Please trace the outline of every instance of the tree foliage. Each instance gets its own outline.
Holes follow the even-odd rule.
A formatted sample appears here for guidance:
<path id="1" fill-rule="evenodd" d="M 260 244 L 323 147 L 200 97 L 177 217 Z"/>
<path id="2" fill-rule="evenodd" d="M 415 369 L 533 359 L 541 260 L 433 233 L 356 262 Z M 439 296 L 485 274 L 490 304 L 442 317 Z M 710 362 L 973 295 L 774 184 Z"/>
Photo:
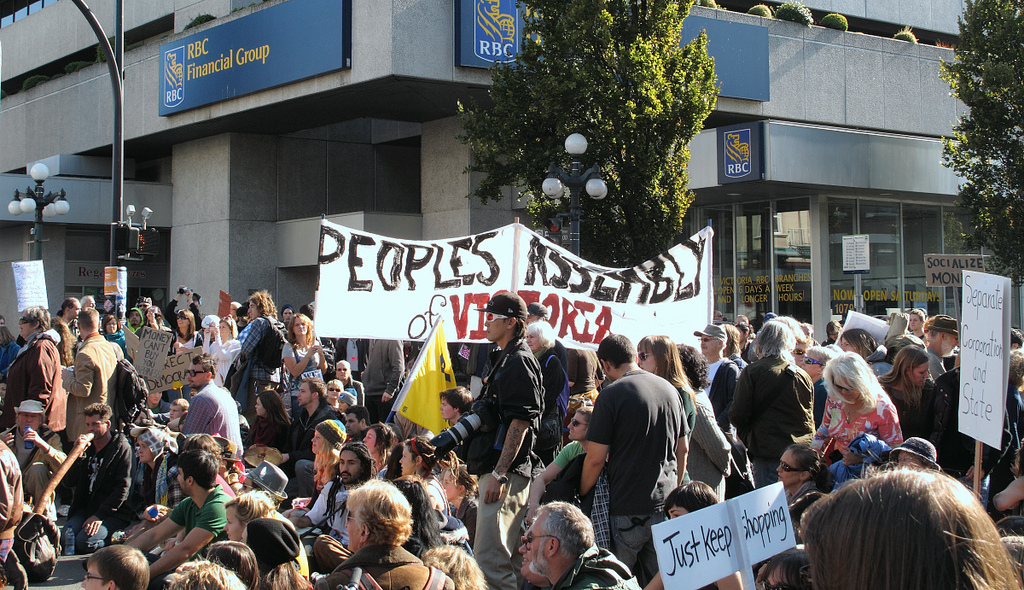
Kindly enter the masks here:
<path id="1" fill-rule="evenodd" d="M 500 198 L 502 186 L 522 187 L 535 195 L 530 211 L 535 219 L 545 219 L 568 209 L 569 198 L 547 201 L 541 189 L 550 161 L 567 170 L 571 161 L 562 146 L 566 136 L 578 132 L 587 138 L 590 147 L 583 157 L 584 167 L 599 164 L 610 195 L 600 202 L 583 193 L 584 220 L 581 230 L 581 254 L 587 259 L 611 265 L 633 265 L 662 251 L 682 230 L 682 219 L 693 198 L 687 189 L 688 145 L 714 107 L 717 94 L 713 63 L 707 55 L 705 34 L 681 48 L 681 24 L 689 10 L 691 0 L 531 0 L 526 24 L 524 45 L 515 61 L 492 68 L 492 109 L 474 105 L 462 109 L 463 141 L 469 145 L 474 159 L 468 170 L 487 173 L 474 194 L 484 202 Z"/>
<path id="2" fill-rule="evenodd" d="M 989 248 L 994 253 L 996 270 L 1011 277 L 1018 283 L 1024 276 L 1024 136 L 1024 7 L 1019 0 L 967 0 L 960 24 L 960 40 L 953 63 L 943 64 L 942 76 L 951 86 L 953 92 L 970 110 L 954 128 L 953 138 L 945 141 L 946 165 L 952 167 L 963 179 L 959 191 L 960 205 L 969 215 L 976 227 L 967 237 L 972 246 Z"/>

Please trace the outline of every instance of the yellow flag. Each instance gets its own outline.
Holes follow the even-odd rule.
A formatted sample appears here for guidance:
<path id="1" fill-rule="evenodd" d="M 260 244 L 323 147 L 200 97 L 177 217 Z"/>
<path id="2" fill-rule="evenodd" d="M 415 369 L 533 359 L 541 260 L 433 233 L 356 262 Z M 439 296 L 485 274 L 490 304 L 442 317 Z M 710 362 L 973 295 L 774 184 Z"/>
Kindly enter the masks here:
<path id="1" fill-rule="evenodd" d="M 404 385 L 397 404 L 398 412 L 414 423 L 430 430 L 436 434 L 448 427 L 448 423 L 441 417 L 439 392 L 457 386 L 443 330 L 443 321 L 439 321 L 432 328 L 419 355 L 411 368 L 408 379 Z"/>

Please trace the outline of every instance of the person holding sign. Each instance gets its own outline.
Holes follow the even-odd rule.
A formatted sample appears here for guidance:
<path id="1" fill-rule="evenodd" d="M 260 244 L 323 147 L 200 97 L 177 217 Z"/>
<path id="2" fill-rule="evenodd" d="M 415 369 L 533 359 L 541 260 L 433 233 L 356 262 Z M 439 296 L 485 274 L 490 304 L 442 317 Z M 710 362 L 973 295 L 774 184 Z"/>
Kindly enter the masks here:
<path id="1" fill-rule="evenodd" d="M 824 380 L 830 399 L 840 403 L 839 407 L 832 406 L 827 410 L 820 427 L 814 436 L 812 448 L 822 451 L 826 441 L 831 438 L 835 440 L 836 449 L 843 453 L 843 464 L 848 465 L 858 465 L 864 458 L 850 451 L 849 446 L 861 433 L 871 434 L 894 448 L 904 441 L 895 407 L 889 397 L 879 384 L 867 362 L 855 352 L 847 352 L 830 361 L 824 371 Z"/>
<path id="2" fill-rule="evenodd" d="M 1000 540 L 997 529 L 980 504 L 963 485 L 938 472 L 901 469 L 854 482 L 843 489 L 819 501 L 806 512 L 802 521 L 803 536 L 813 575 L 815 588 L 825 590 L 900 590 L 916 588 L 933 590 L 994 589 L 1020 588 L 1019 576 Z M 839 559 L 845 566 L 836 567 Z"/>

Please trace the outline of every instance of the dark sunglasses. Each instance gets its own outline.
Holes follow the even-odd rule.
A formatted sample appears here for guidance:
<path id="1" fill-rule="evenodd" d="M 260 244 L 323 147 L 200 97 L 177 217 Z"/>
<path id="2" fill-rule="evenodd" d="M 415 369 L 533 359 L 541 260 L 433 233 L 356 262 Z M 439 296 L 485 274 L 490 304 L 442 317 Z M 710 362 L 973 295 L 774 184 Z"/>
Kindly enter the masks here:
<path id="1" fill-rule="evenodd" d="M 185 371 L 185 374 L 193 376 L 197 376 L 198 375 L 207 373 L 207 371 L 189 369 Z"/>
<path id="2" fill-rule="evenodd" d="M 797 356 L 801 356 L 805 354 L 805 349 L 802 349 L 798 348 L 793 350 L 793 354 Z"/>
<path id="3" fill-rule="evenodd" d="M 586 423 L 583 422 L 576 419 L 577 418 L 572 418 L 570 421 L 570 425 L 575 426 L 585 425 Z"/>
<path id="4" fill-rule="evenodd" d="M 779 465 L 782 471 L 789 473 L 790 472 L 803 472 L 807 470 L 801 469 L 790 465 L 782 461 L 780 461 Z"/>
<path id="5" fill-rule="evenodd" d="M 328 387 L 327 390 L 327 391 L 334 392 L 339 392 L 339 394 L 342 390 L 338 388 L 332 388 Z"/>

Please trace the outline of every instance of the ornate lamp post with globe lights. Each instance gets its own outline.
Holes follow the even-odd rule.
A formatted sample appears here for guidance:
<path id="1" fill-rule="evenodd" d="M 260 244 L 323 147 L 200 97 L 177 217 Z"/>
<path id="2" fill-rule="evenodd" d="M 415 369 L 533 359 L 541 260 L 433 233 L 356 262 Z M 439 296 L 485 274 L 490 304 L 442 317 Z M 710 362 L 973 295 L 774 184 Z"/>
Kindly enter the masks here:
<path id="1" fill-rule="evenodd" d="M 582 215 L 582 208 L 580 197 L 583 187 L 594 200 L 604 199 L 608 191 L 606 183 L 600 178 L 600 167 L 597 163 L 591 168 L 584 171 L 580 157 L 587 151 L 588 143 L 582 134 L 573 133 L 565 141 L 565 149 L 572 158 L 572 164 L 568 174 L 553 162 L 550 164 L 548 174 L 542 185 L 543 192 L 552 199 L 561 197 L 568 188 L 570 195 L 570 251 L 579 257 L 580 238 L 580 222 Z"/>
<path id="2" fill-rule="evenodd" d="M 15 190 L 14 197 L 8 206 L 8 211 L 12 215 L 35 212 L 35 224 L 33 232 L 32 260 L 42 260 L 42 241 L 41 236 L 44 217 L 50 218 L 68 213 L 71 205 L 65 200 L 66 194 L 63 189 L 56 193 L 51 192 L 44 195 L 43 184 L 50 174 L 47 166 L 41 163 L 36 163 L 31 167 L 29 174 L 36 183 L 35 188 L 29 187 L 23 192 Z"/>

